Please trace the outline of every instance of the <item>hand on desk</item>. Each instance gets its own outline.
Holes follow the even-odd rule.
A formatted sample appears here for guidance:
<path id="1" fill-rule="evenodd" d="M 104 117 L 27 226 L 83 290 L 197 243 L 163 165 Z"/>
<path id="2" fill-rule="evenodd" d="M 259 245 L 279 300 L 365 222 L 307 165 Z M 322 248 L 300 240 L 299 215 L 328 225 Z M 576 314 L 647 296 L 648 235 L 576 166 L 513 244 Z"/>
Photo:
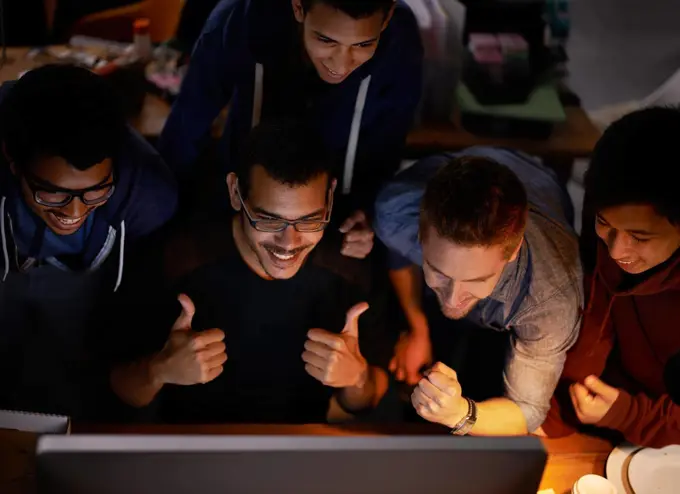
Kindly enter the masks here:
<path id="1" fill-rule="evenodd" d="M 360 352 L 358 338 L 358 318 L 370 307 L 364 302 L 354 306 L 347 312 L 346 323 L 342 332 L 337 334 L 321 329 L 311 329 L 308 333 L 308 339 L 305 344 L 305 350 L 302 355 L 307 373 L 325 385 L 337 388 L 343 388 L 357 386 L 361 387 L 367 378 L 369 365 Z"/>
<path id="2" fill-rule="evenodd" d="M 456 372 L 440 362 L 438 362 L 426 373 L 426 377 L 420 380 L 411 397 L 411 401 L 418 414 L 423 418 L 431 422 L 438 423 L 453 429 L 467 414 L 469 406 L 462 394 L 462 389 L 457 377 Z"/>
<path id="3" fill-rule="evenodd" d="M 155 359 L 154 373 L 162 384 L 169 384 L 190 385 L 210 382 L 222 373 L 227 357 L 223 340 L 225 336 L 224 332 L 218 329 L 211 329 L 197 333 L 192 331 L 192 320 L 195 313 L 195 306 L 189 297 L 183 294 L 177 298 L 182 306 L 182 312 L 172 327 L 170 335 L 163 349 Z"/>
<path id="4" fill-rule="evenodd" d="M 374 232 L 364 212 L 360 210 L 356 210 L 349 218 L 347 218 L 340 228 L 340 232 L 344 234 L 343 245 L 342 243 L 341 254 L 345 256 L 360 259 L 364 259 L 372 250 L 374 243 Z"/>

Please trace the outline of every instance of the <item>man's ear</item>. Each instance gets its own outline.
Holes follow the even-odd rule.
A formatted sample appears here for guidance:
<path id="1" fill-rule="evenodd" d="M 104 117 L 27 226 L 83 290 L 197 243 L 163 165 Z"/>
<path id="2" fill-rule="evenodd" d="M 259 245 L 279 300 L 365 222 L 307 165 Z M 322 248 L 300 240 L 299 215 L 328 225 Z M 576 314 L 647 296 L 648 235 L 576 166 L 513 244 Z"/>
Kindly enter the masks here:
<path id="1" fill-rule="evenodd" d="M 513 252 L 509 259 L 509 262 L 512 262 L 516 260 L 519 254 L 519 253 L 524 241 L 524 240 L 523 236 Z"/>
<path id="2" fill-rule="evenodd" d="M 228 188 L 229 195 L 232 208 L 236 211 L 241 211 L 241 203 L 239 199 L 237 190 L 238 186 L 238 179 L 235 173 L 232 172 L 227 175 L 226 179 L 226 183 Z"/>
<path id="3" fill-rule="evenodd" d="M 394 12 L 396 5 L 396 1 L 394 1 L 387 14 L 384 19 L 382 27 L 381 32 L 385 30 L 387 27 L 394 13 Z"/>
<path id="4" fill-rule="evenodd" d="M 298 23 L 303 23 L 305 15 L 303 7 L 302 8 L 301 0 L 291 0 L 293 11 L 295 18 Z"/>

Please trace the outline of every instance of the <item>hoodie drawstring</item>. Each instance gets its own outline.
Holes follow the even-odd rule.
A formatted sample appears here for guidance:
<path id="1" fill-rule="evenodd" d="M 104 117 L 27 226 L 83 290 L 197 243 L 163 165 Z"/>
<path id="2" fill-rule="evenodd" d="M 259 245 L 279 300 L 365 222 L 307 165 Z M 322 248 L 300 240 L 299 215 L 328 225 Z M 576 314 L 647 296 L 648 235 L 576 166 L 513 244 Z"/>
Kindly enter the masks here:
<path id="1" fill-rule="evenodd" d="M 251 122 L 251 129 L 260 124 L 262 111 L 263 91 L 263 65 L 259 63 L 256 63 L 255 68 L 254 93 L 253 106 Z"/>
<path id="2" fill-rule="evenodd" d="M 114 288 L 114 292 L 116 292 L 120 286 L 123 278 L 124 262 L 125 237 L 126 231 L 125 226 L 125 222 L 121 220 L 120 229 L 121 235 L 120 242 L 119 263 L 118 267 L 118 271 L 116 283 Z"/>
<path id="3" fill-rule="evenodd" d="M 352 122 L 351 124 L 348 145 L 345 159 L 343 181 L 342 192 L 346 195 L 350 193 L 354 171 L 355 161 L 363 112 L 364 110 L 371 78 L 370 74 L 361 81 L 356 100 Z"/>
<path id="4" fill-rule="evenodd" d="M 369 86 L 371 81 L 371 75 L 369 75 L 362 80 L 357 94 L 345 158 L 342 188 L 342 193 L 345 195 L 350 194 L 354 173 L 355 162 L 363 113 L 367 98 Z M 251 121 L 251 128 L 257 127 L 261 120 L 263 96 L 263 83 L 264 69 L 262 64 L 256 63 L 255 68 L 255 72 L 253 94 L 253 107 Z"/>
<path id="5" fill-rule="evenodd" d="M 0 228 L 2 245 L 4 264 L 5 262 L 4 272 L 2 280 L 4 282 L 8 276 L 9 270 L 9 258 L 7 245 L 6 238 L 5 215 L 5 209 L 6 197 L 3 196 L 0 202 Z"/>

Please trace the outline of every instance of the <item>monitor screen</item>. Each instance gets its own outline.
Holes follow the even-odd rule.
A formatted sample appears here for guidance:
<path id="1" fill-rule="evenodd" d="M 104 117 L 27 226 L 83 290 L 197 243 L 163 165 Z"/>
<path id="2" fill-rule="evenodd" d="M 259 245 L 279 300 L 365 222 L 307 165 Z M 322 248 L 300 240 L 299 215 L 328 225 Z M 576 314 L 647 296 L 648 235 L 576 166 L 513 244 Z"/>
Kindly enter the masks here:
<path id="1" fill-rule="evenodd" d="M 506 438 L 479 438 L 444 436 L 176 436 L 74 436 L 42 436 L 37 447 L 39 493 L 51 494 L 223 494 L 287 493 L 296 494 L 536 494 L 546 460 L 546 454 L 539 439 L 530 437 Z"/>

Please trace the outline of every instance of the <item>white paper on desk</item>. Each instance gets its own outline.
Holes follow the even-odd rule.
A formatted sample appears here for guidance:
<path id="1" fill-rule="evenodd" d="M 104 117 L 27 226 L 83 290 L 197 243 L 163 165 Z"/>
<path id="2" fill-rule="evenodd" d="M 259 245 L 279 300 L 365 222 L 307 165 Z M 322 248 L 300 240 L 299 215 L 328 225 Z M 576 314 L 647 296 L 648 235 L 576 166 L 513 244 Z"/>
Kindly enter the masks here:
<path id="1" fill-rule="evenodd" d="M 0 429 L 8 429 L 41 434 L 68 434 L 70 431 L 70 418 L 66 416 L 42 414 L 18 411 L 0 410 Z"/>

